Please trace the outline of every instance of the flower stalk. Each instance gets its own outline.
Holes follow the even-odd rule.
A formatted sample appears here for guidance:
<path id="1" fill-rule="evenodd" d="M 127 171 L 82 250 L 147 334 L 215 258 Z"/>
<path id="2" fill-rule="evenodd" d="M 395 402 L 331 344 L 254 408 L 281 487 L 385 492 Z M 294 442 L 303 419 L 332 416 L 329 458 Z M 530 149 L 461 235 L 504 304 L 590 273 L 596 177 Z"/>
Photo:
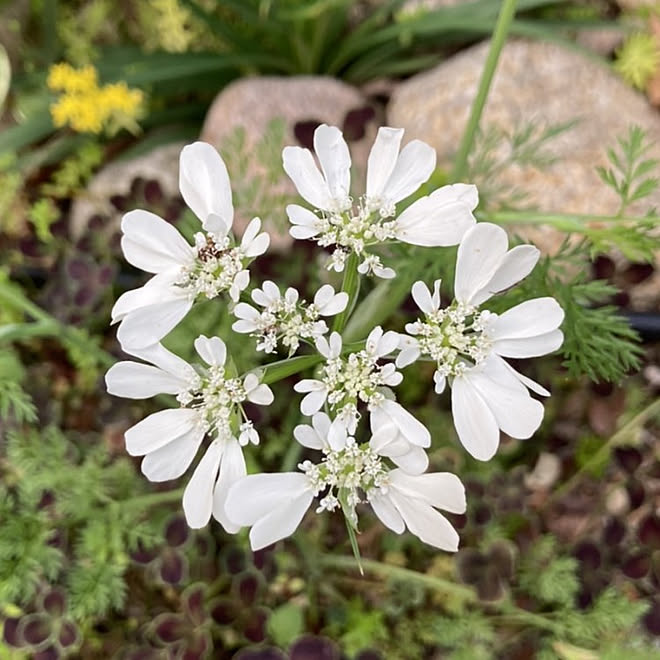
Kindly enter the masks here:
<path id="1" fill-rule="evenodd" d="M 515 15 L 516 0 L 503 0 L 502 5 L 493 34 L 490 49 L 484 67 L 475 99 L 472 105 L 470 114 L 455 160 L 451 179 L 458 182 L 466 176 L 468 167 L 468 157 L 472 150 L 483 111 L 490 89 L 501 51 L 506 41 L 511 24 Z"/>

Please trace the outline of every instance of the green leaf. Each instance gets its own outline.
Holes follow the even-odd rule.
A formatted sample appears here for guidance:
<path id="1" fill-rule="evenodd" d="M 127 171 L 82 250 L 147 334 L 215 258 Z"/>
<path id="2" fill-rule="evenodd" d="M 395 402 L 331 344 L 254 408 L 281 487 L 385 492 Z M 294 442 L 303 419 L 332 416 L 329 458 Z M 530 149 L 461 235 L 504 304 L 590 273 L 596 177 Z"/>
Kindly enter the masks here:
<path id="1" fill-rule="evenodd" d="M 273 611 L 269 617 L 267 627 L 269 635 L 279 647 L 286 647 L 304 632 L 304 619 L 301 607 L 293 603 L 286 603 Z"/>

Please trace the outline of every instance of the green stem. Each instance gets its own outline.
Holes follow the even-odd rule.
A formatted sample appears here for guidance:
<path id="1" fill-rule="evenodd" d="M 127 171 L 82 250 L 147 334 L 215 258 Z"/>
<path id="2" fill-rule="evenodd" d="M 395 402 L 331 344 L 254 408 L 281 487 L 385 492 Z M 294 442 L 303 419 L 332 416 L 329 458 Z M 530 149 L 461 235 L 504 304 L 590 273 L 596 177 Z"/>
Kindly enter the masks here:
<path id="1" fill-rule="evenodd" d="M 317 353 L 312 355 L 298 356 L 277 361 L 261 367 L 262 376 L 261 381 L 266 384 L 271 384 L 280 381 L 287 377 L 298 373 L 316 365 L 326 359 L 321 355 Z M 364 346 L 364 341 L 344 344 L 342 348 L 342 354 L 345 354 L 361 350 Z"/>
<path id="2" fill-rule="evenodd" d="M 393 578 L 403 581 L 415 583 L 429 589 L 451 594 L 469 602 L 476 601 L 476 595 L 472 588 L 454 582 L 401 567 L 383 563 L 371 559 L 361 558 L 361 568 L 366 572 L 386 578 Z M 329 555 L 324 554 L 317 557 L 321 566 L 349 571 L 355 570 L 360 571 L 357 561 L 353 557 Z"/>
<path id="3" fill-rule="evenodd" d="M 181 488 L 173 490 L 160 492 L 149 493 L 137 496 L 121 502 L 121 506 L 127 506 L 141 508 L 146 508 L 157 505 L 180 501 L 183 495 L 184 489 Z"/>
<path id="4" fill-rule="evenodd" d="M 546 506 L 562 495 L 570 491 L 577 483 L 585 471 L 598 464 L 607 454 L 613 448 L 624 442 L 633 432 L 640 428 L 650 420 L 660 415 L 660 398 L 651 403 L 622 427 L 613 435 L 585 462 L 580 467 L 573 475 L 552 493 L 550 497 L 546 499 Z"/>
<path id="5" fill-rule="evenodd" d="M 578 231 L 590 222 L 607 223 L 634 223 L 644 221 L 656 221 L 660 223 L 660 216 L 633 216 L 629 217 L 617 216 L 604 216 L 584 214 L 570 214 L 521 211 L 505 211 L 485 212 L 476 212 L 477 217 L 482 220 L 487 220 L 497 224 L 548 224 L 567 231 Z"/>
<path id="6" fill-rule="evenodd" d="M 341 334 L 351 313 L 356 303 L 359 290 L 360 281 L 360 277 L 357 270 L 359 257 L 356 253 L 352 252 L 349 257 L 345 265 L 341 291 L 347 293 L 349 298 L 347 305 L 344 311 L 334 317 L 332 330 Z"/>
<path id="7" fill-rule="evenodd" d="M 59 335 L 72 343 L 77 344 L 81 343 L 81 336 L 66 325 L 32 302 L 16 287 L 6 282 L 0 283 L 0 299 L 11 306 L 21 310 L 30 317 L 44 325 L 56 326 Z M 115 358 L 111 355 L 96 345 L 90 340 L 87 344 L 88 350 L 93 351 L 96 355 L 97 363 L 107 366 L 114 364 Z"/>
<path id="8" fill-rule="evenodd" d="M 355 570 L 393 579 L 417 584 L 427 589 L 454 596 L 466 602 L 477 603 L 478 599 L 476 593 L 471 587 L 438 577 L 422 573 L 406 568 L 382 563 L 374 560 L 362 558 L 359 563 L 353 557 L 322 554 L 317 556 L 316 560 L 321 567 L 350 571 Z M 496 618 L 525 625 L 529 625 L 548 630 L 555 630 L 558 626 L 543 614 L 530 612 L 518 607 L 507 599 L 497 602 L 489 603 L 490 606 L 498 608 L 501 612 Z"/>
<path id="9" fill-rule="evenodd" d="M 452 181 L 460 181 L 467 173 L 469 155 L 473 147 L 480 121 L 497 65 L 501 51 L 504 45 L 515 14 L 516 0 L 503 0 L 493 34 L 489 52 L 484 67 L 476 96 L 471 108 L 471 112 L 455 159 L 452 177 Z"/>

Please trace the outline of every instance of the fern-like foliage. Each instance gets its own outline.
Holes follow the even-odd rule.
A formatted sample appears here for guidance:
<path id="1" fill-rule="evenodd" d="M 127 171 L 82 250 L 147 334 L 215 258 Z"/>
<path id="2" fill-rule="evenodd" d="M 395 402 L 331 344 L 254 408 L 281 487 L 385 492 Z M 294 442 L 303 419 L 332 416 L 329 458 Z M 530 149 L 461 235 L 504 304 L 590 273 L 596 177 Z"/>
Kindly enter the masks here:
<path id="1" fill-rule="evenodd" d="M 0 428 L 11 419 L 18 423 L 37 421 L 37 412 L 31 398 L 22 386 L 25 379 L 25 369 L 16 355 L 11 349 L 0 348 Z"/>
<path id="2" fill-rule="evenodd" d="M 652 145 L 648 142 L 645 130 L 634 124 L 630 128 L 627 136 L 617 138 L 618 149 L 610 148 L 606 152 L 610 163 L 610 167 L 598 167 L 597 171 L 604 183 L 613 189 L 620 198 L 620 207 L 616 215 L 622 216 L 631 204 L 647 197 L 657 189 L 660 183 L 657 177 L 649 175 L 658 167 L 658 159 L 648 157 L 648 151 Z"/>
<path id="3" fill-rule="evenodd" d="M 573 606 L 579 585 L 576 574 L 577 564 L 575 559 L 568 557 L 557 557 L 556 539 L 551 536 L 544 536 L 536 542 L 529 552 L 521 558 L 518 578 L 520 588 L 545 604 L 569 608 Z"/>
<path id="4" fill-rule="evenodd" d="M 53 426 L 44 429 L 14 430 L 7 434 L 6 457 L 2 464 L 6 489 L 0 496 L 0 517 L 3 521 L 3 532 L 0 536 L 0 601 L 28 604 L 40 582 L 66 583 L 71 617 L 81 620 L 98 617 L 122 605 L 126 592 L 124 574 L 128 564 L 128 553 L 139 545 L 146 547 L 153 545 L 161 530 L 162 519 L 146 520 L 141 506 L 131 506 L 131 498 L 141 492 L 142 484 L 128 460 L 111 458 L 102 445 L 78 442 Z M 65 554 L 69 561 L 63 563 Z"/>
<path id="5" fill-rule="evenodd" d="M 586 240 L 572 246 L 566 241 L 555 256 L 542 258 L 529 276 L 503 297 L 492 299 L 491 307 L 498 312 L 531 297 L 552 296 L 557 300 L 565 312 L 565 319 L 562 328 L 565 338 L 560 351 L 569 376 L 578 377 L 586 374 L 591 380 L 618 382 L 626 373 L 639 369 L 642 352 L 637 333 L 631 328 L 629 323 L 609 301 L 618 290 L 613 285 L 601 280 L 590 280 L 589 273 L 585 271 L 584 255 Z"/>
<path id="6" fill-rule="evenodd" d="M 495 125 L 490 125 L 480 132 L 468 163 L 468 179 L 479 187 L 481 209 L 506 208 L 517 208 L 524 204 L 527 195 L 524 191 L 503 185 L 500 178 L 503 173 L 513 166 L 530 167 L 541 170 L 551 165 L 556 161 L 556 157 L 548 147 L 552 141 L 575 126 L 577 121 L 550 124 L 545 125 L 527 120 L 509 132 Z"/>

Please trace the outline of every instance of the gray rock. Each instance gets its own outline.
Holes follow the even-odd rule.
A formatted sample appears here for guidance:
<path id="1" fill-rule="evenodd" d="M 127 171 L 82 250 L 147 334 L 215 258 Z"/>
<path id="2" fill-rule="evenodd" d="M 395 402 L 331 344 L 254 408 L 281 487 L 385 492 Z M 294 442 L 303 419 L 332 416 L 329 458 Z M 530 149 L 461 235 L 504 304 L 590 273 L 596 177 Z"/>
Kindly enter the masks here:
<path id="1" fill-rule="evenodd" d="M 272 120 L 283 120 L 282 145 L 273 145 L 280 149 L 284 146 L 299 144 L 294 133 L 294 127 L 298 122 L 315 121 L 341 127 L 348 112 L 366 107 L 368 101 L 360 91 L 340 81 L 327 77 L 300 76 L 292 78 L 266 77 L 246 78 L 230 84 L 216 97 L 206 117 L 200 139 L 214 145 L 226 156 L 230 177 L 234 181 L 231 164 L 232 154 L 227 152 L 239 129 L 243 131 L 244 139 L 243 150 L 247 159 L 245 176 L 235 183 L 242 187 L 247 182 L 268 179 L 268 174 L 258 155 L 260 144 Z M 288 223 L 284 209 L 285 202 L 297 201 L 297 193 L 281 167 L 281 157 L 277 155 L 279 175 L 268 187 L 271 202 L 276 198 L 276 210 L 271 213 L 263 212 L 269 205 L 269 200 L 257 199 L 243 205 L 235 204 L 237 229 L 239 233 L 253 215 L 259 214 L 271 236 L 271 246 L 276 249 L 288 247 L 292 241 L 288 233 Z M 364 137 L 349 143 L 354 165 L 359 170 L 364 171 L 369 150 L 376 131 L 376 123 L 369 120 Z"/>
<path id="2" fill-rule="evenodd" d="M 500 186 L 523 190 L 527 195 L 525 206 L 547 212 L 610 215 L 618 211 L 618 197 L 602 183 L 595 170 L 597 165 L 607 165 L 606 148 L 614 145 L 617 137 L 625 135 L 632 124 L 640 125 L 655 144 L 649 155 L 660 159 L 660 116 L 643 95 L 633 90 L 603 63 L 554 44 L 522 41 L 513 41 L 504 46 L 482 119 L 482 128 L 494 125 L 509 132 L 526 121 L 533 120 L 546 125 L 580 119 L 577 125 L 550 143 L 550 150 L 557 161 L 543 170 L 530 167 L 510 167 L 497 179 Z M 439 164 L 450 167 L 467 121 L 490 44 L 486 42 L 464 51 L 431 70 L 413 77 L 403 83 L 394 91 L 388 110 L 388 124 L 406 128 L 408 137 L 418 137 L 436 147 Z M 563 235 L 547 227 L 530 228 L 524 225 L 514 229 L 550 254 L 560 245 Z M 652 207 L 660 207 L 660 194 L 657 190 L 652 196 L 638 203 L 629 211 L 642 214 Z M 660 271 L 643 286 L 646 307 L 650 292 L 657 300 L 660 296 Z"/>
<path id="3" fill-rule="evenodd" d="M 117 210 L 109 200 L 114 196 L 126 196 L 130 191 L 132 182 L 138 178 L 157 181 L 166 197 L 175 197 L 179 195 L 178 182 L 179 164 L 179 155 L 184 143 L 172 143 L 154 149 L 148 153 L 129 160 L 119 160 L 111 163 L 101 169 L 91 180 L 83 194 L 77 197 L 72 204 L 70 220 L 71 231 L 74 238 L 78 238 L 85 233 L 90 218 L 96 214 L 110 217 L 110 222 L 119 226 L 123 213 Z"/>

